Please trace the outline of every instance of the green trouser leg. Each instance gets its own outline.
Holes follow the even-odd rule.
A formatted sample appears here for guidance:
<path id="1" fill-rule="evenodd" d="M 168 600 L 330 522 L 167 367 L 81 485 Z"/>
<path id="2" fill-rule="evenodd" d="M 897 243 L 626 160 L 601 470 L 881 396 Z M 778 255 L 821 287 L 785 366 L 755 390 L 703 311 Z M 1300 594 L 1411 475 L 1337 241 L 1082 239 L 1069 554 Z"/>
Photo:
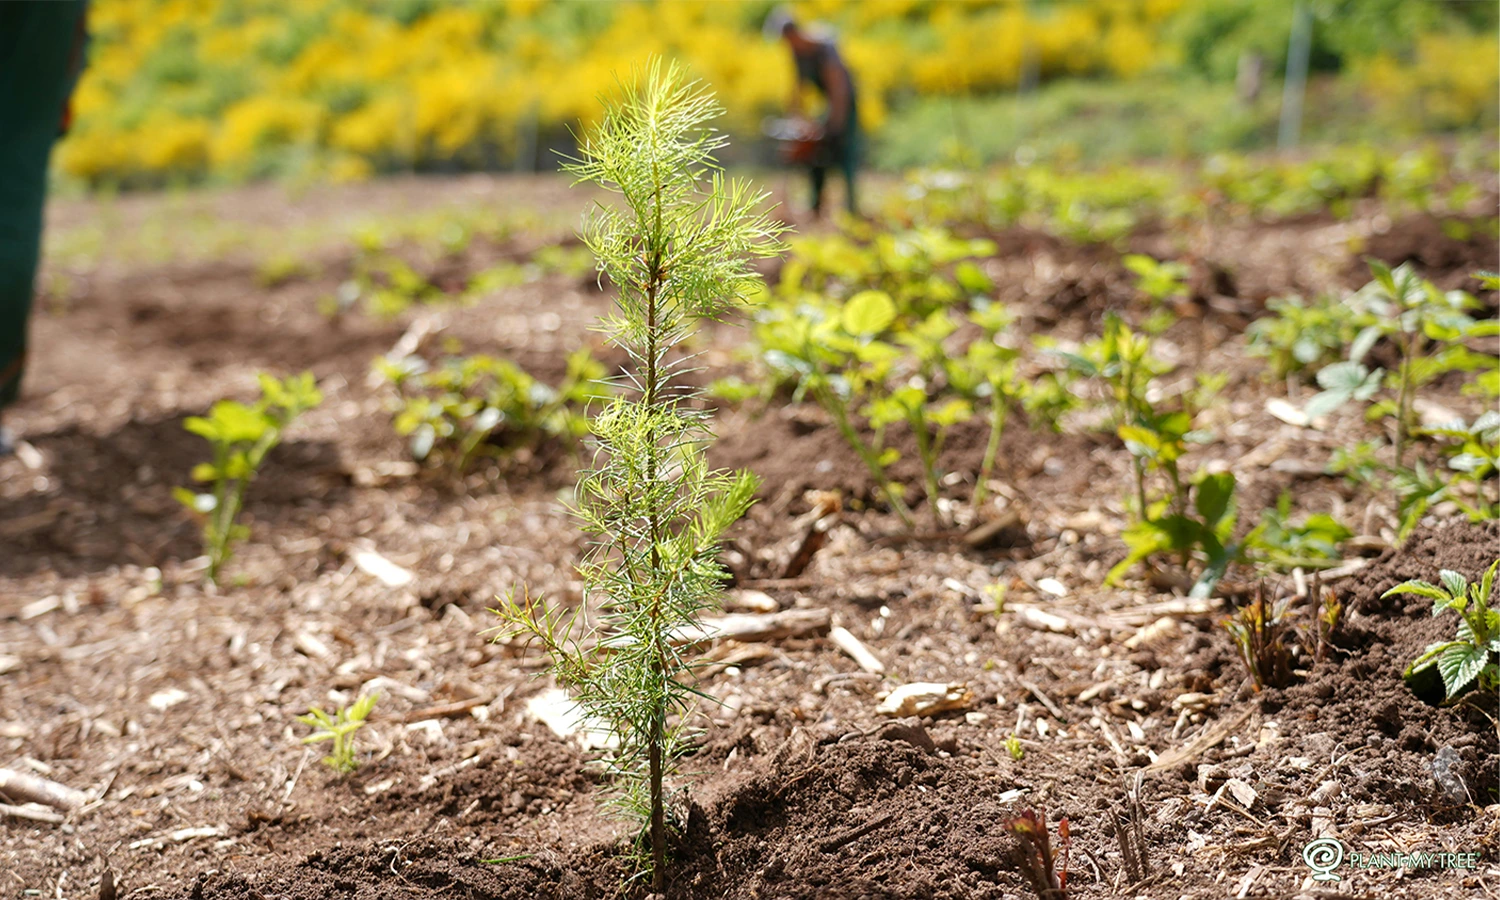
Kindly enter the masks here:
<path id="1" fill-rule="evenodd" d="M 857 215 L 856 175 L 858 164 L 860 136 L 857 120 L 857 111 L 851 110 L 851 123 L 849 132 L 843 143 L 840 161 L 846 185 L 846 204 L 848 212 L 852 215 Z"/>
<path id="2" fill-rule="evenodd" d="M 73 55 L 84 6 L 83 0 L 29 0 L 0 3 L 0 410 L 16 400 L 25 360 L 28 325 L 40 245 L 48 160 L 61 123 L 64 106 L 76 66 Z"/>

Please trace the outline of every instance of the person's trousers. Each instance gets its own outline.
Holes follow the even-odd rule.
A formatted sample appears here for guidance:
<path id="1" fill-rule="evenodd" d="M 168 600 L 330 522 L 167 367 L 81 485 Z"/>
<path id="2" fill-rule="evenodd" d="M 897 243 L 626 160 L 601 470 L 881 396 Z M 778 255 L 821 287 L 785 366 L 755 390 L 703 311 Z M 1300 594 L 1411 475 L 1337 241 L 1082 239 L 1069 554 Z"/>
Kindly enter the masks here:
<path id="1" fill-rule="evenodd" d="M 28 329 L 40 246 L 49 154 L 61 127 L 66 99 L 77 69 L 78 36 L 84 9 L 84 0 L 24 0 L 20 2 L 0 2 L 0 410 L 16 400 L 25 363 Z"/>
<path id="2" fill-rule="evenodd" d="M 810 170 L 812 194 L 812 209 L 822 212 L 824 190 L 829 169 L 836 166 L 842 171 L 846 186 L 846 207 L 851 214 L 857 213 L 856 174 L 859 157 L 860 136 L 857 119 L 857 109 L 851 108 L 847 118 L 848 127 L 844 134 L 826 138 Z"/>

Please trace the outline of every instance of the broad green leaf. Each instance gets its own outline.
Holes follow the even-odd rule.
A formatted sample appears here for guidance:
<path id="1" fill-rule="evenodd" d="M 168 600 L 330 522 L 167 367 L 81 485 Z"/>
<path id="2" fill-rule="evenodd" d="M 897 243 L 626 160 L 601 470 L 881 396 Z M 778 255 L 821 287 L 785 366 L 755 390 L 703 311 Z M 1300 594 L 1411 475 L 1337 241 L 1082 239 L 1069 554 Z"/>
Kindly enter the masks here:
<path id="1" fill-rule="evenodd" d="M 1448 593 L 1441 588 L 1428 582 L 1420 580 L 1410 580 L 1399 584 L 1389 589 L 1381 595 L 1383 599 L 1399 593 L 1424 597 L 1436 600 L 1448 600 Z"/>
<path id="2" fill-rule="evenodd" d="M 1309 420 L 1318 419 L 1334 411 L 1350 400 L 1352 395 L 1348 391 L 1340 390 L 1325 390 L 1315 395 L 1304 405 L 1303 412 Z"/>
<path id="3" fill-rule="evenodd" d="M 841 319 L 844 329 L 851 334 L 864 337 L 872 337 L 888 329 L 895 320 L 897 312 L 894 304 L 889 295 L 882 291 L 866 290 L 858 293 L 849 299 L 843 310 Z"/>
<path id="4" fill-rule="evenodd" d="M 1448 698 L 1452 698 L 1477 677 L 1488 661 L 1488 648 L 1460 645 L 1449 648 L 1438 657 L 1437 665 L 1443 680 Z"/>
<path id="5" fill-rule="evenodd" d="M 1451 596 L 1455 598 L 1466 597 L 1468 586 L 1467 579 L 1462 574 L 1452 570 L 1442 569 L 1439 574 L 1443 585 Z"/>
<path id="6" fill-rule="evenodd" d="M 1231 505 L 1235 488 L 1235 479 L 1233 473 L 1225 472 L 1205 476 L 1198 482 L 1195 500 L 1195 506 L 1205 523 L 1211 528 L 1225 517 Z"/>
<path id="7" fill-rule="evenodd" d="M 237 401 L 220 400 L 211 408 L 209 417 L 218 431 L 218 440 L 233 444 L 254 442 L 264 434 L 267 428 L 267 420 L 263 414 Z"/>

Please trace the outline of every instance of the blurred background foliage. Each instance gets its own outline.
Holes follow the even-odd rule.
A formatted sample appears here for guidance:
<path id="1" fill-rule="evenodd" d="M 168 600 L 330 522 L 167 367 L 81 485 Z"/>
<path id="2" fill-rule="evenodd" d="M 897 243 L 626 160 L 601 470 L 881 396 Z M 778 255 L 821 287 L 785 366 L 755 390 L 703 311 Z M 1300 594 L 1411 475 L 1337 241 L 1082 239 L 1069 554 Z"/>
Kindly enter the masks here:
<path id="1" fill-rule="evenodd" d="M 760 33 L 772 2 L 531 0 L 95 0 L 90 9 L 90 61 L 74 100 L 75 125 L 55 156 L 61 177 L 96 189 L 270 178 L 356 180 L 384 172 L 554 167 L 553 149 L 567 149 L 569 129 L 597 114 L 596 96 L 632 65 L 658 53 L 682 60 L 713 85 L 728 110 L 724 127 L 744 138 L 783 106 L 793 78 L 787 50 Z M 1295 0 L 972 0 L 804 0 L 791 5 L 800 18 L 834 31 L 859 84 L 862 123 L 873 134 L 873 159 L 887 167 L 1030 156 L 1097 159 L 1192 156 L 1219 150 L 1250 150 L 1273 143 Z M 1375 139 L 1494 129 L 1500 98 L 1497 3 L 1418 0 L 1308 0 L 1313 26 L 1307 137 Z"/>

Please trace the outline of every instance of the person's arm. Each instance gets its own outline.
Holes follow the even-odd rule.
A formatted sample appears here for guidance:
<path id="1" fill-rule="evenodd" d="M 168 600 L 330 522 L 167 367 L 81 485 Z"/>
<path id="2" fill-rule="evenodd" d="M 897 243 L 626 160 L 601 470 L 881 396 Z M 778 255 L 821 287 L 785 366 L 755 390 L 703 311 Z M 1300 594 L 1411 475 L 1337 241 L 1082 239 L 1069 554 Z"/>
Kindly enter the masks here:
<path id="1" fill-rule="evenodd" d="M 795 76 L 788 105 L 789 114 L 796 118 L 803 117 L 804 107 L 803 78 L 800 68 L 796 68 L 794 59 Z"/>
<path id="2" fill-rule="evenodd" d="M 830 53 L 824 62 L 824 83 L 827 89 L 827 96 L 829 107 L 828 128 L 829 134 L 844 134 L 850 124 L 846 120 L 849 108 L 850 86 L 844 69 L 835 63 L 833 57 Z"/>

